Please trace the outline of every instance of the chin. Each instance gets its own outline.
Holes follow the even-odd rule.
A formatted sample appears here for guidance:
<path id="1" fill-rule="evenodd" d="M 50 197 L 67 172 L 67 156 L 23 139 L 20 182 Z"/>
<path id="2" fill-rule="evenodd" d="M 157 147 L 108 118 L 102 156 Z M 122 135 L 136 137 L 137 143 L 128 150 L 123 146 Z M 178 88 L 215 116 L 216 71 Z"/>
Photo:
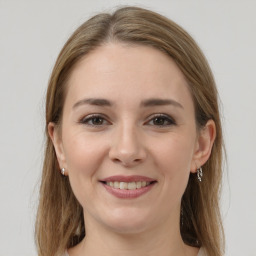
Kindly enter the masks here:
<path id="1" fill-rule="evenodd" d="M 140 233 L 148 229 L 152 226 L 153 222 L 152 223 L 153 219 L 151 219 L 147 214 L 140 212 L 142 211 L 137 211 L 134 209 L 129 210 L 125 209 L 116 209 L 110 213 L 104 221 L 106 226 L 117 233 L 124 234 L 131 234 Z"/>

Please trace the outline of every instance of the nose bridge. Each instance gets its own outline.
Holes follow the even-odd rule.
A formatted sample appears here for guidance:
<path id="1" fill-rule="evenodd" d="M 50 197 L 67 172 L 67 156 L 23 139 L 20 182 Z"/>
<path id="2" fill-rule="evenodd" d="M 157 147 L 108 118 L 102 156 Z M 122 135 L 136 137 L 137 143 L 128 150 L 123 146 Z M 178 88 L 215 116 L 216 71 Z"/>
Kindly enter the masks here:
<path id="1" fill-rule="evenodd" d="M 141 135 L 140 137 L 139 127 L 138 127 L 132 122 L 126 120 L 116 127 L 114 137 L 110 151 L 110 158 L 115 161 L 118 162 L 122 163 L 124 165 L 134 165 L 134 164 L 142 161 L 146 157 L 146 153 L 143 145 L 143 141 Z"/>

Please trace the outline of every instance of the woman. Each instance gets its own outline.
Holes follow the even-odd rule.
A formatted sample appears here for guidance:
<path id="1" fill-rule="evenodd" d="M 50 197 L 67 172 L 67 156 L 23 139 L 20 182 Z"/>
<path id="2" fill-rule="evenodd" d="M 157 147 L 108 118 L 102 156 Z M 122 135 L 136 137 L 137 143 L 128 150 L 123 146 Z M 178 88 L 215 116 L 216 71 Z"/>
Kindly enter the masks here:
<path id="1" fill-rule="evenodd" d="M 194 256 L 198 255 L 218 256 L 223 255 L 224 238 L 219 208 L 219 196 L 222 172 L 222 150 L 223 144 L 216 86 L 210 69 L 205 58 L 192 38 L 175 23 L 160 15 L 144 9 L 132 7 L 118 9 L 114 14 L 99 14 L 89 20 L 78 28 L 64 46 L 56 62 L 48 87 L 46 107 L 46 132 L 47 138 L 45 156 L 36 226 L 36 238 L 39 256 L 60 255 L 129 255 Z"/>

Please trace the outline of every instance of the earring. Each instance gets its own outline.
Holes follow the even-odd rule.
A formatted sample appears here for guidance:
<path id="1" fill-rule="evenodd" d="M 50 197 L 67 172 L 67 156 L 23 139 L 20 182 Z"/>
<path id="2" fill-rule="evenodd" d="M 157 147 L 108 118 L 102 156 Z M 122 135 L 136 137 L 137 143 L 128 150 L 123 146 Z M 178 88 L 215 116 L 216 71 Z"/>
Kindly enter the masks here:
<path id="1" fill-rule="evenodd" d="M 61 168 L 61 173 L 64 177 L 65 175 L 65 168 Z"/>
<path id="2" fill-rule="evenodd" d="M 202 167 L 201 167 L 197 169 L 197 177 L 200 183 L 202 181 L 203 171 L 202 172 Z"/>

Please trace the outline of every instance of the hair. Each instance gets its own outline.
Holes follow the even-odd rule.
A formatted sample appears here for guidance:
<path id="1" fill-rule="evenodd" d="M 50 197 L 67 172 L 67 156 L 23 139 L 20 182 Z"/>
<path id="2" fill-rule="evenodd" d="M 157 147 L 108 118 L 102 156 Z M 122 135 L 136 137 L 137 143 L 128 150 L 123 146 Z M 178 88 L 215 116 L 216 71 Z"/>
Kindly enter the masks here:
<path id="1" fill-rule="evenodd" d="M 93 17 L 80 26 L 67 41 L 60 53 L 54 67 L 49 81 L 46 99 L 46 118 L 45 129 L 46 137 L 45 154 L 39 199 L 39 203 L 36 222 L 36 242 L 39 256 L 45 256 L 62 255 L 65 249 L 76 245 L 85 237 L 83 210 L 73 193 L 68 178 L 61 176 L 53 144 L 48 134 L 48 125 L 51 121 L 61 126 L 62 113 L 66 94 L 67 83 L 71 73 L 79 61 L 89 53 L 98 47 L 111 42 L 150 46 L 163 52 L 173 59 L 186 78 L 194 103 L 196 124 L 198 128 L 202 130 L 208 120 L 214 120 L 216 127 L 216 136 L 209 159 L 203 167 L 204 173 L 203 181 L 199 183 L 195 174 L 190 174 L 189 181 L 181 201 L 182 213 L 182 223 L 180 223 L 180 229 L 183 240 L 186 244 L 198 247 L 203 246 L 209 256 L 221 256 L 224 252 L 224 235 L 219 204 L 222 176 L 223 149 L 224 149 L 217 90 L 211 70 L 205 57 L 191 36 L 178 25 L 165 17 L 152 11 L 136 7 L 124 7 L 116 10 L 113 14 L 102 13 Z"/>

